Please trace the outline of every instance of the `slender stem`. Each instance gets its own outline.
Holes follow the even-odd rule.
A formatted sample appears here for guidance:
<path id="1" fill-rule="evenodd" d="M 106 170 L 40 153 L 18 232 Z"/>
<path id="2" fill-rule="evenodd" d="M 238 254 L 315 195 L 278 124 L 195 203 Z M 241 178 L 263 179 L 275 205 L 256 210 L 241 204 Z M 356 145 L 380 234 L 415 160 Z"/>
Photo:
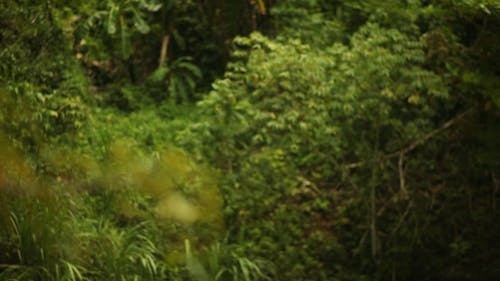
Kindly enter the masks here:
<path id="1" fill-rule="evenodd" d="M 404 167 L 404 155 L 402 152 L 399 157 L 398 165 L 400 184 L 400 191 L 401 191 L 404 198 L 407 199 L 408 197 L 408 192 L 406 188 L 405 180 Z"/>

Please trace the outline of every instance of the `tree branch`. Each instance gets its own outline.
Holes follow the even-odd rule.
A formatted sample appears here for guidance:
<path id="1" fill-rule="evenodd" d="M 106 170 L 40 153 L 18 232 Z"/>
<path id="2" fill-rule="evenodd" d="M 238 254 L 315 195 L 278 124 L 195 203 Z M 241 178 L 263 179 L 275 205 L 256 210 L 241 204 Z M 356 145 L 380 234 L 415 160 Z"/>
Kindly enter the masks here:
<path id="1" fill-rule="evenodd" d="M 408 194 L 405 183 L 404 164 L 404 155 L 402 152 L 399 156 L 398 166 L 400 183 L 400 189 L 404 198 L 408 198 Z"/>
<path id="2" fill-rule="evenodd" d="M 373 161 L 381 162 L 387 160 L 398 157 L 401 157 L 417 148 L 418 146 L 423 144 L 438 134 L 447 129 L 462 119 L 469 113 L 473 110 L 469 109 L 464 112 L 456 116 L 442 125 L 442 126 L 432 131 L 425 135 L 421 138 L 416 140 L 407 146 L 397 151 L 387 154 L 383 155 L 380 157 L 373 160 L 355 162 L 349 164 L 343 165 L 343 168 L 350 169 L 364 166 Z"/>
<path id="3" fill-rule="evenodd" d="M 24 265 L 14 264 L 0 264 L 0 268 L 21 268 L 25 267 Z"/>
<path id="4" fill-rule="evenodd" d="M 160 54 L 159 63 L 159 67 L 162 67 L 166 59 L 168 51 L 168 47 L 170 40 L 170 34 L 168 34 L 163 37 L 161 49 Z"/>

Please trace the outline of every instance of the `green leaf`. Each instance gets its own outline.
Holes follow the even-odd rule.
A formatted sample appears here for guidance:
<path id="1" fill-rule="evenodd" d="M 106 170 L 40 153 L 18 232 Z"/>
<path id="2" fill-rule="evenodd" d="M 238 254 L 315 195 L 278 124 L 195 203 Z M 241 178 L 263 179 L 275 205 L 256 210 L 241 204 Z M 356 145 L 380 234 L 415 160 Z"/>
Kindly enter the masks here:
<path id="1" fill-rule="evenodd" d="M 200 69 L 195 65 L 191 63 L 187 62 L 182 62 L 178 64 L 178 67 L 182 69 L 188 70 L 191 75 L 199 79 L 202 77 L 202 73 Z"/>
<path id="2" fill-rule="evenodd" d="M 145 34 L 149 33 L 150 29 L 149 25 L 145 22 L 140 13 L 140 12 L 134 9 L 133 8 L 134 18 L 134 25 L 140 33 Z"/>
<path id="3" fill-rule="evenodd" d="M 108 13 L 107 30 L 108 34 L 115 34 L 116 32 L 116 20 L 119 9 L 119 7 L 115 5 L 113 5 Z"/>
<path id="4" fill-rule="evenodd" d="M 145 0 L 141 0 L 140 3 L 141 8 L 143 8 L 149 11 L 154 12 L 158 11 L 162 6 L 162 4 L 157 2 L 158 1 L 153 0 L 149 1 Z"/>
<path id="5" fill-rule="evenodd" d="M 57 118 L 59 115 L 57 111 L 52 110 L 48 110 L 48 114 L 53 117 Z"/>
<path id="6" fill-rule="evenodd" d="M 156 70 L 153 73 L 150 77 L 150 80 L 154 82 L 159 82 L 165 79 L 168 74 L 170 71 L 170 70 L 167 66 L 163 66 L 161 67 L 160 67 Z"/>
<path id="7" fill-rule="evenodd" d="M 182 50 L 184 50 L 186 45 L 183 36 L 181 36 L 177 30 L 174 30 L 172 33 L 174 40 L 178 47 Z"/>

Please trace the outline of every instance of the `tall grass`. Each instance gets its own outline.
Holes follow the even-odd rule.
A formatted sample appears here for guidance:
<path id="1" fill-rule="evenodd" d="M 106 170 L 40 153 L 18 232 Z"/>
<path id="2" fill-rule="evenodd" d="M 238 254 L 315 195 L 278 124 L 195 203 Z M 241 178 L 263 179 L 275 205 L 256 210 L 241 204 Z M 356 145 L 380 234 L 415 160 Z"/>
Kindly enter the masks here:
<path id="1" fill-rule="evenodd" d="M 239 248 L 237 245 L 229 245 L 221 242 L 217 242 L 204 249 L 197 255 L 194 254 L 189 240 L 185 240 L 186 262 L 187 268 L 193 278 L 197 281 L 248 281 L 271 280 L 272 272 L 272 266 L 270 262 L 262 259 L 257 259 L 253 260 L 244 256 L 238 252 Z"/>
<path id="2" fill-rule="evenodd" d="M 172 150 L 148 154 L 126 143 L 120 143 L 116 145 L 109 144 L 109 153 L 100 161 L 70 150 L 49 150 L 36 161 L 30 161 L 19 152 L 7 145 L 0 147 L 0 280 L 78 281 L 83 280 L 107 281 L 142 280 L 219 280 L 248 281 L 269 279 L 259 263 L 239 255 L 228 245 L 215 242 L 222 228 L 220 211 L 221 201 L 217 192 L 217 185 L 210 171 L 195 163 L 179 150 Z M 201 268 L 208 273 L 203 279 L 197 278 L 192 269 L 194 260 L 200 260 Z M 199 251 L 193 251 L 182 243 L 186 238 L 197 243 Z"/>
<path id="3" fill-rule="evenodd" d="M 3 224 L 0 230 L 0 238 L 2 242 L 0 248 L 0 261 L 2 265 L 0 269 L 0 279 L 11 280 L 82 280 L 86 270 L 83 266 L 80 254 L 82 250 L 79 246 L 76 223 L 71 216 L 71 206 L 63 206 L 62 199 L 53 194 L 45 195 L 45 199 L 29 195 L 18 195 L 14 197 L 1 194 L 0 202 L 8 207 L 9 211 L 1 213 Z"/>

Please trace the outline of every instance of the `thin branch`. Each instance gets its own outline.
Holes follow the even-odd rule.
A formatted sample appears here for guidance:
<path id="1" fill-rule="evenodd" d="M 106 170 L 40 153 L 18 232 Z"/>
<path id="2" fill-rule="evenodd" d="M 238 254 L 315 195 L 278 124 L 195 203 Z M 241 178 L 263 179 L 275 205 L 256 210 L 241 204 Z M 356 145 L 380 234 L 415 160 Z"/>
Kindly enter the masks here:
<path id="1" fill-rule="evenodd" d="M 392 235 L 396 234 L 396 233 L 402 225 L 410 210 L 413 204 L 413 201 L 410 201 L 408 204 L 406 209 L 402 216 L 400 218 L 397 225 L 394 228 L 392 232 Z"/>
<path id="2" fill-rule="evenodd" d="M 0 268 L 22 268 L 27 266 L 16 264 L 0 264 Z"/>
<path id="3" fill-rule="evenodd" d="M 166 59 L 168 52 L 168 47 L 170 40 L 170 34 L 168 34 L 163 37 L 160 54 L 159 63 L 159 67 L 162 67 Z"/>
<path id="4" fill-rule="evenodd" d="M 404 198 L 406 199 L 408 198 L 408 194 L 405 183 L 405 177 L 403 163 L 404 165 L 404 155 L 402 152 L 399 156 L 398 166 L 399 174 L 400 185 L 400 189 Z"/>
<path id="5" fill-rule="evenodd" d="M 453 118 L 445 123 L 440 127 L 432 131 L 425 135 L 421 138 L 416 140 L 406 147 L 399 150 L 382 156 L 374 160 L 362 161 L 352 163 L 342 166 L 347 169 L 350 169 L 364 166 L 373 161 L 377 161 L 380 162 L 404 155 L 412 151 L 419 146 L 423 144 L 438 134 L 447 129 L 456 123 L 473 110 L 469 109 Z"/>

